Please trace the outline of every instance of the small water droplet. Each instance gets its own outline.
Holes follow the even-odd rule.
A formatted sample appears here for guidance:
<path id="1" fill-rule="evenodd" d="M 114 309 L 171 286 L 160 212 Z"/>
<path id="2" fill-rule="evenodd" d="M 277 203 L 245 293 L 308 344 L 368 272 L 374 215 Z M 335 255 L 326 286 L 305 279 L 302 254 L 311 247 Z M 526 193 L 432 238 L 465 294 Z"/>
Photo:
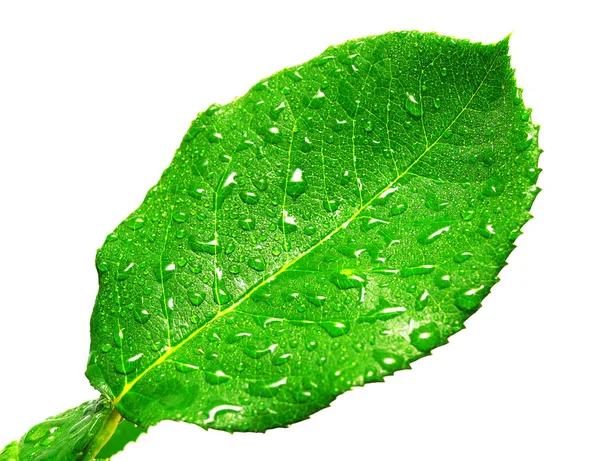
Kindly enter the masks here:
<path id="1" fill-rule="evenodd" d="M 109 352 L 112 348 L 113 347 L 109 344 L 105 344 L 101 347 L 101 351 L 105 353 Z"/>
<path id="2" fill-rule="evenodd" d="M 440 98 L 437 98 L 437 96 L 434 100 L 434 106 L 437 110 L 438 109 L 441 107 L 441 103 Z"/>

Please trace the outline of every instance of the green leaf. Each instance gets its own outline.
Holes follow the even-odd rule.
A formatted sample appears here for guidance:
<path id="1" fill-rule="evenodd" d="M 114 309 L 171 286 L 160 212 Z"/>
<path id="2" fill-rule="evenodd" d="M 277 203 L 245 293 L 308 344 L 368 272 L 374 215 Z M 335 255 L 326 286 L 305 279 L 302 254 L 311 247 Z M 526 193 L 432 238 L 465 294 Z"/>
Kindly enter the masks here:
<path id="1" fill-rule="evenodd" d="M 112 411 L 110 403 L 103 398 L 94 401 L 90 401 L 51 418 L 35 426 L 24 435 L 20 441 L 9 444 L 0 454 L 0 461 L 52 461 L 93 460 L 94 456 L 106 441 L 106 437 L 110 436 L 120 419 L 120 415 L 116 412 Z"/>
<path id="2" fill-rule="evenodd" d="M 125 418 L 146 427 L 168 418 L 229 431 L 261 431 L 294 423 L 327 406 L 337 395 L 405 368 L 447 341 L 480 306 L 507 260 L 537 192 L 537 130 L 516 86 L 508 55 L 508 39 L 488 46 L 431 34 L 402 32 L 355 40 L 329 49 L 312 61 L 280 72 L 254 86 L 246 95 L 224 106 L 213 105 L 194 120 L 172 162 L 140 207 L 111 233 L 97 255 L 100 288 L 91 321 L 92 341 L 87 376 Z"/>
<path id="3" fill-rule="evenodd" d="M 19 442 L 17 441 L 13 441 L 3 449 L 0 453 L 0 461 L 19 461 L 19 452 L 18 448 Z"/>
<path id="4" fill-rule="evenodd" d="M 100 458 L 104 458 L 108 459 L 124 449 L 125 446 L 130 442 L 136 441 L 141 434 L 146 432 L 148 428 L 142 428 L 126 420 L 122 420 L 118 425 L 114 433 L 105 445 L 104 445 L 96 457 Z"/>

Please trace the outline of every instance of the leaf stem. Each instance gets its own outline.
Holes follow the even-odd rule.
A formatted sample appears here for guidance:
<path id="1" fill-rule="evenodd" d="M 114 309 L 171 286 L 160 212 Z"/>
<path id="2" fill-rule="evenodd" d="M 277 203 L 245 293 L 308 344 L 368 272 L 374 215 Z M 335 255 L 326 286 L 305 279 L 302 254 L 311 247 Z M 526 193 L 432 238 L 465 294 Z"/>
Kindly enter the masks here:
<path id="1" fill-rule="evenodd" d="M 80 461 L 94 461 L 97 455 L 112 436 L 121 420 L 121 416 L 116 407 L 113 407 L 101 430 L 96 435 L 87 447 L 86 451 Z"/>

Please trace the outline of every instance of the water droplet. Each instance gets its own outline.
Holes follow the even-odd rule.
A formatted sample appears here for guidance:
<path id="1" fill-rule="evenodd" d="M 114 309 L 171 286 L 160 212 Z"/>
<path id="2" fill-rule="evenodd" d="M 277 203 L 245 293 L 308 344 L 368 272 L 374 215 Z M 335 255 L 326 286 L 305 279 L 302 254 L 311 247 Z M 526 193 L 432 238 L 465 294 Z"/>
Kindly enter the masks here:
<path id="1" fill-rule="evenodd" d="M 398 216 L 404 213 L 407 209 L 407 205 L 403 203 L 396 203 L 398 204 L 394 204 L 391 208 L 391 215 L 394 216 Z"/>
<path id="2" fill-rule="evenodd" d="M 115 359 L 114 366 L 116 372 L 124 375 L 134 372 L 138 367 L 140 363 L 140 359 L 144 356 L 140 353 L 128 359 L 122 359 L 122 357 L 118 355 Z"/>
<path id="3" fill-rule="evenodd" d="M 484 285 L 480 285 L 480 286 L 463 291 L 459 292 L 456 296 L 455 301 L 457 307 L 463 310 L 472 310 L 478 308 L 481 304 L 481 302 L 487 293 L 488 291 Z"/>
<path id="4" fill-rule="evenodd" d="M 115 344 L 118 348 L 122 347 L 123 341 L 123 337 L 124 337 L 122 328 L 116 327 L 113 332 L 113 337 Z"/>
<path id="5" fill-rule="evenodd" d="M 179 212 L 174 213 L 173 218 L 176 222 L 182 223 L 188 220 L 188 215 L 186 212 L 182 211 L 177 211 Z"/>
<path id="6" fill-rule="evenodd" d="M 424 275 L 433 272 L 435 266 L 426 264 L 427 265 L 423 265 L 403 268 L 400 272 L 401 277 L 406 277 L 416 275 Z"/>
<path id="7" fill-rule="evenodd" d="M 261 272 L 265 270 L 266 266 L 265 262 L 263 258 L 259 256 L 256 257 L 250 258 L 249 258 L 248 262 L 248 266 L 256 271 L 257 271 Z"/>
<path id="8" fill-rule="evenodd" d="M 238 226 L 242 229 L 247 231 L 254 230 L 256 226 L 256 224 L 255 220 L 252 216 L 248 216 L 246 217 L 240 218 L 238 221 Z"/>
<path id="9" fill-rule="evenodd" d="M 422 244 L 430 244 L 439 239 L 442 235 L 450 231 L 450 226 L 444 223 L 440 224 L 438 224 L 427 229 L 422 233 L 418 236 L 417 241 Z"/>
<path id="10" fill-rule="evenodd" d="M 427 305 L 429 301 L 429 294 L 427 290 L 424 290 L 421 294 L 416 300 L 415 305 L 415 310 L 420 311 L 424 309 Z"/>
<path id="11" fill-rule="evenodd" d="M 348 333 L 350 328 L 349 324 L 345 323 L 341 321 L 328 321 L 324 322 L 320 322 L 319 325 L 333 338 L 339 337 Z"/>
<path id="12" fill-rule="evenodd" d="M 440 274 L 435 277 L 434 282 L 436 286 L 442 289 L 448 288 L 451 284 L 451 278 L 449 274 Z"/>
<path id="13" fill-rule="evenodd" d="M 298 225 L 295 217 L 289 215 L 287 210 L 283 210 L 282 218 L 279 223 L 280 226 L 285 233 L 287 234 L 297 231 Z"/>
<path id="14" fill-rule="evenodd" d="M 223 281 L 221 280 L 222 274 L 221 270 L 217 268 L 215 275 L 213 287 L 213 296 L 216 303 L 220 305 L 224 305 L 230 302 L 231 298 L 229 292 L 225 289 Z"/>
<path id="15" fill-rule="evenodd" d="M 287 383 L 287 377 L 283 377 L 275 380 L 270 380 L 266 381 L 260 380 L 249 383 L 246 390 L 249 395 L 263 397 L 274 397 Z"/>
<path id="16" fill-rule="evenodd" d="M 203 421 L 204 424 L 210 424 L 214 422 L 217 414 L 225 412 L 240 412 L 243 408 L 239 406 L 235 405 L 224 404 L 220 404 L 210 409 L 208 413 L 208 418 Z"/>
<path id="17" fill-rule="evenodd" d="M 335 199 L 329 199 L 327 200 L 323 200 L 322 204 L 326 212 L 333 212 L 337 211 L 339 207 L 340 201 Z"/>
<path id="18" fill-rule="evenodd" d="M 388 373 L 392 373 L 401 369 L 404 369 L 408 367 L 405 358 L 400 355 L 393 352 L 380 349 L 375 349 L 373 352 L 373 357 L 383 370 Z"/>
<path id="19" fill-rule="evenodd" d="M 409 336 L 412 345 L 418 350 L 422 352 L 428 353 L 434 348 L 443 344 L 443 339 L 436 323 L 431 322 L 420 326 L 412 331 Z"/>
<path id="20" fill-rule="evenodd" d="M 190 244 L 190 248 L 197 253 L 206 253 L 212 255 L 219 254 L 222 250 L 221 246 L 217 240 L 217 239 L 212 240 L 209 242 L 204 242 L 198 237 L 192 235 L 189 239 Z"/>
<path id="21" fill-rule="evenodd" d="M 440 98 L 437 98 L 437 96 L 434 100 L 434 107 L 438 109 L 441 107 L 441 103 Z"/>
<path id="22" fill-rule="evenodd" d="M 310 236 L 315 234 L 317 230 L 315 226 L 311 224 L 309 224 L 309 225 L 305 227 L 303 231 L 305 235 L 309 235 Z"/>
<path id="23" fill-rule="evenodd" d="M 496 233 L 490 220 L 488 219 L 481 222 L 478 229 L 478 232 L 483 238 L 488 239 L 492 238 Z"/>
<path id="24" fill-rule="evenodd" d="M 101 261 L 97 263 L 97 267 L 98 271 L 103 272 L 107 271 L 109 267 L 108 263 L 105 261 Z"/>
<path id="25" fill-rule="evenodd" d="M 377 308 L 370 311 L 365 314 L 360 316 L 358 319 L 359 322 L 364 322 L 373 323 L 378 320 L 383 321 L 389 320 L 398 316 L 406 312 L 406 307 L 397 305 L 397 303 L 391 303 L 382 297 Z"/>
<path id="26" fill-rule="evenodd" d="M 291 174 L 288 179 L 287 184 L 284 184 L 284 189 L 286 186 L 286 193 L 290 196 L 295 199 L 301 195 L 306 191 L 307 187 L 307 183 L 303 175 L 303 171 L 297 167 Z"/>
<path id="27" fill-rule="evenodd" d="M 366 275 L 361 272 L 358 272 L 352 269 L 343 269 L 338 273 L 334 274 L 332 278 L 332 282 L 340 289 L 345 290 L 353 288 L 362 289 L 366 285 L 367 281 Z"/>
<path id="28" fill-rule="evenodd" d="M 494 177 L 485 182 L 483 189 L 483 195 L 490 197 L 497 197 L 501 195 L 504 191 L 505 185 L 504 181 L 496 177 Z"/>
<path id="29" fill-rule="evenodd" d="M 274 354 L 271 359 L 272 364 L 276 366 L 279 366 L 284 364 L 288 362 L 292 356 L 292 354 L 288 353 L 277 353 L 279 354 Z"/>
<path id="30" fill-rule="evenodd" d="M 315 109 L 317 109 L 321 108 L 326 100 L 325 95 L 322 91 L 319 90 L 316 95 L 313 96 L 308 105 L 308 107 Z"/>
<path id="31" fill-rule="evenodd" d="M 113 347 L 109 344 L 105 344 L 101 347 L 101 351 L 105 353 L 109 352 L 112 348 Z"/>
<path id="32" fill-rule="evenodd" d="M 373 126 L 371 121 L 367 121 L 364 125 L 364 127 L 365 131 L 370 132 L 374 131 L 373 130 Z"/>
<path id="33" fill-rule="evenodd" d="M 416 99 L 414 95 L 406 92 L 405 106 L 406 110 L 412 115 L 416 117 L 421 117 L 422 113 L 420 102 Z"/>
<path id="34" fill-rule="evenodd" d="M 199 370 L 199 367 L 195 365 L 175 361 L 174 363 L 175 369 L 179 372 L 184 373 L 188 373 Z"/>
<path id="35" fill-rule="evenodd" d="M 137 322 L 141 324 L 145 324 L 150 318 L 150 313 L 145 309 L 136 309 L 134 312 L 134 318 Z"/>
<path id="36" fill-rule="evenodd" d="M 343 186 L 348 184 L 350 180 L 350 174 L 348 170 L 346 170 L 342 172 L 340 183 Z"/>
<path id="37" fill-rule="evenodd" d="M 241 191 L 240 193 L 240 197 L 243 202 L 250 205 L 254 205 L 258 203 L 259 199 L 258 195 L 255 193 L 251 191 Z"/>
<path id="38" fill-rule="evenodd" d="M 188 293 L 188 298 L 191 304 L 195 306 L 199 306 L 204 300 L 206 296 L 205 292 L 200 292 L 196 290 L 189 290 Z"/>
<path id="39" fill-rule="evenodd" d="M 455 262 L 459 264 L 464 262 L 471 258 L 473 255 L 471 252 L 465 251 L 460 253 L 455 254 L 453 258 Z"/>
<path id="40" fill-rule="evenodd" d="M 440 69 L 440 74 L 442 74 L 442 77 L 446 77 L 444 76 L 448 75 L 448 70 L 444 67 L 442 67 L 441 71 Z"/>
<path id="41" fill-rule="evenodd" d="M 214 385 L 222 384 L 230 380 L 232 377 L 221 370 L 217 370 L 213 372 L 211 371 L 205 371 L 204 376 L 207 383 Z"/>
<path id="42" fill-rule="evenodd" d="M 145 222 L 144 218 L 140 217 L 130 217 L 132 218 L 128 218 L 125 222 L 127 226 L 128 227 L 133 230 L 136 230 L 141 228 L 144 226 Z"/>

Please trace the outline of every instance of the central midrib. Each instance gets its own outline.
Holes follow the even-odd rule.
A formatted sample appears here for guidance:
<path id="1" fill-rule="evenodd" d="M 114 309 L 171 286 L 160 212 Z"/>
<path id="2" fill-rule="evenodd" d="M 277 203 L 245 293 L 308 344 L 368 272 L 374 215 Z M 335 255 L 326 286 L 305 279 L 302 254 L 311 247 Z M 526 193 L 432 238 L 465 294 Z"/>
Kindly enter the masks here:
<path id="1" fill-rule="evenodd" d="M 386 186 L 373 196 L 370 200 L 359 207 L 351 217 L 342 224 L 336 228 L 314 245 L 287 262 L 278 270 L 255 286 L 243 296 L 226 309 L 217 313 L 217 315 L 208 321 L 193 332 L 176 345 L 170 348 L 141 373 L 128 383 L 124 387 L 120 394 L 112 400 L 112 405 L 116 406 L 135 384 L 151 370 L 162 363 L 168 358 L 212 324 L 218 319 L 235 310 L 235 308 L 247 300 L 258 290 L 267 284 L 272 282 L 280 275 L 304 257 L 329 240 L 341 230 L 346 228 L 352 222 L 381 195 L 384 191 L 390 187 L 389 182 Z M 450 129 L 469 106 L 483 85 L 495 63 L 498 55 L 496 55 L 481 82 L 468 101 L 452 121 L 440 134 L 432 144 L 427 147 L 403 172 L 399 174 L 391 181 L 391 185 L 393 185 L 409 172 L 429 151 L 435 147 L 444 134 Z"/>

